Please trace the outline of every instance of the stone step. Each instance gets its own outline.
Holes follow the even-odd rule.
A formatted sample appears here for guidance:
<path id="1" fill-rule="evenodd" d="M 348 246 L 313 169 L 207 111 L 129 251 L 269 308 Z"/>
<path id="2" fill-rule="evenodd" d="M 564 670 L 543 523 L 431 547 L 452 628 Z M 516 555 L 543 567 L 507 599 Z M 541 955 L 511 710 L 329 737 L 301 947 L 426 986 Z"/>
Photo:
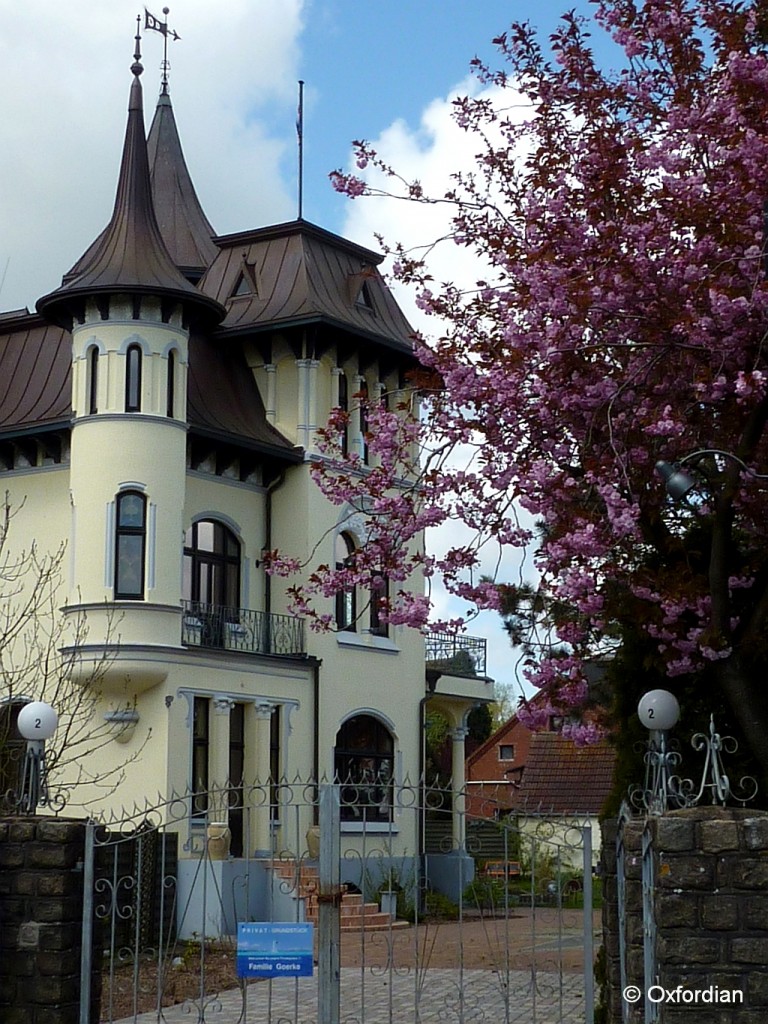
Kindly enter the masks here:
<path id="1" fill-rule="evenodd" d="M 340 907 L 340 928 L 342 932 L 377 931 L 408 927 L 407 922 L 392 920 L 389 914 L 380 912 L 378 904 L 364 902 L 362 894 L 347 892 L 343 885 Z M 272 870 L 281 881 L 293 883 L 296 896 L 304 900 L 304 914 L 306 922 L 316 924 L 318 920 L 318 892 L 319 884 L 317 868 L 300 865 L 298 871 L 295 862 L 285 862 L 273 863 Z"/>
<path id="2" fill-rule="evenodd" d="M 378 904 L 372 903 L 362 904 L 362 903 L 347 905 L 343 899 L 340 909 L 341 921 L 352 919 L 368 918 L 380 913 Z M 317 918 L 318 910 L 317 902 L 312 904 L 305 904 L 305 912 L 307 920 L 314 920 Z"/>

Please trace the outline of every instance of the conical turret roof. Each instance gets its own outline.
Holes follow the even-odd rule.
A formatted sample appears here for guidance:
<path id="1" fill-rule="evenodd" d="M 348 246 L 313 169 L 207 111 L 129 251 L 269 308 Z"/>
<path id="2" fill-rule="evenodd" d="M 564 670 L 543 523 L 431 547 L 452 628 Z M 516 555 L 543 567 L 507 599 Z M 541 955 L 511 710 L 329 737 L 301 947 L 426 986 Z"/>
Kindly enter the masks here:
<path id="1" fill-rule="evenodd" d="M 170 96 L 165 85 L 158 101 L 147 142 L 153 203 L 159 227 L 167 248 L 175 264 L 185 276 L 195 279 L 200 277 L 216 257 L 218 250 L 212 239 L 215 233 L 199 201 L 183 154 Z"/>
<path id="2" fill-rule="evenodd" d="M 72 276 L 68 275 L 61 287 L 38 301 L 37 310 L 47 318 L 66 322 L 79 311 L 87 298 L 112 293 L 148 294 L 183 301 L 192 319 L 219 322 L 224 314 L 223 306 L 192 286 L 177 268 L 163 240 L 153 207 L 143 109 L 143 95 L 139 77 L 143 69 L 137 55 L 132 70 L 134 77 L 130 91 L 128 118 L 114 209 L 109 224 L 85 255 L 89 258 L 79 261 Z"/>

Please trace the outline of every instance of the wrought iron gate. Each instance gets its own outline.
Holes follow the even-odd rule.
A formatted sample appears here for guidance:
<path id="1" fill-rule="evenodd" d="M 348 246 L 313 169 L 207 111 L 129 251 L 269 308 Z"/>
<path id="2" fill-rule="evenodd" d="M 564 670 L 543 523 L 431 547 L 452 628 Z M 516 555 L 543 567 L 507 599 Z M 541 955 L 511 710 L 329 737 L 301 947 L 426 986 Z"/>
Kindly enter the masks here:
<path id="1" fill-rule="evenodd" d="M 466 814 L 464 799 L 408 782 L 391 786 L 389 820 L 368 821 L 358 793 L 335 784 L 287 783 L 248 790 L 242 802 L 245 835 L 269 819 L 273 853 L 257 859 L 228 857 L 219 849 L 228 793 L 182 796 L 109 822 L 88 825 L 83 924 L 85 948 L 93 950 L 93 960 L 83 965 L 83 978 L 101 968 L 101 1006 L 88 1004 L 89 985 L 83 985 L 81 1024 L 113 1024 L 118 1021 L 218 1024 L 388 1024 L 401 1021 L 512 1024 L 593 1024 L 593 891 L 591 830 L 587 824 L 530 818 L 496 822 Z M 238 921 L 315 923 L 315 976 L 246 981 L 236 977 L 234 936 Z M 405 837 L 423 837 L 431 818 L 445 816 L 452 827 L 438 850 L 424 855 L 405 846 Z"/>

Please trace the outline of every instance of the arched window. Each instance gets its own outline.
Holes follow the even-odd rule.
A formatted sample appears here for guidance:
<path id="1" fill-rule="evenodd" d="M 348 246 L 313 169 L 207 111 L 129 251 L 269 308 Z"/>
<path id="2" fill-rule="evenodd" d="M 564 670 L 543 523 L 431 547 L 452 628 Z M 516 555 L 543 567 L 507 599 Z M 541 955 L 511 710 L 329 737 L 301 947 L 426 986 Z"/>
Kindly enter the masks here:
<path id="1" fill-rule="evenodd" d="M 386 726 L 371 715 L 361 713 L 344 722 L 337 734 L 335 748 L 335 781 L 341 785 L 341 818 L 346 821 L 373 822 L 387 822 L 391 820 L 392 800 L 392 786 L 394 770 L 394 740 Z"/>
<path id="2" fill-rule="evenodd" d="M 99 352 L 98 347 L 94 345 L 88 349 L 87 358 L 87 402 L 89 415 L 98 413 L 98 374 Z"/>
<path id="3" fill-rule="evenodd" d="M 343 370 L 341 370 L 338 377 L 339 390 L 338 399 L 338 408 L 348 415 L 349 411 L 349 398 L 347 377 Z M 344 425 L 340 440 L 341 449 L 343 454 L 346 455 L 348 451 L 348 420 Z"/>
<path id="4" fill-rule="evenodd" d="M 215 520 L 199 520 L 186 531 L 183 568 L 183 597 L 189 601 L 235 609 L 240 606 L 240 545 L 236 536 L 227 526 Z"/>
<path id="5" fill-rule="evenodd" d="M 379 573 L 375 573 L 371 579 L 370 602 L 370 631 L 372 635 L 384 637 L 388 635 L 388 625 L 384 618 L 383 613 L 388 603 L 389 595 L 389 582 L 387 578 Z"/>
<path id="6" fill-rule="evenodd" d="M 369 429 L 368 416 L 369 393 L 367 383 L 362 380 L 359 390 L 360 414 L 360 426 L 362 441 L 362 450 L 363 464 L 369 465 L 369 454 L 368 433 Z"/>
<path id="7" fill-rule="evenodd" d="M 175 381 L 177 361 L 177 355 L 175 350 L 171 350 L 168 354 L 167 367 L 167 407 L 166 412 L 168 417 L 174 417 L 175 397 Z"/>
<path id="8" fill-rule="evenodd" d="M 142 349 L 138 344 L 130 344 L 127 350 L 126 357 L 125 400 L 125 412 L 139 412 L 141 408 Z"/>
<path id="9" fill-rule="evenodd" d="M 356 590 L 353 586 L 340 589 L 336 595 L 336 628 L 341 631 L 355 631 L 357 616 Z M 354 558 L 356 546 L 353 538 L 349 533 L 343 532 L 336 537 L 335 564 L 337 570 L 350 567 L 354 564 Z"/>
<path id="10" fill-rule="evenodd" d="M 146 538 L 146 496 L 136 491 L 124 491 L 116 496 L 116 545 L 114 590 L 116 599 L 143 599 L 145 582 Z"/>

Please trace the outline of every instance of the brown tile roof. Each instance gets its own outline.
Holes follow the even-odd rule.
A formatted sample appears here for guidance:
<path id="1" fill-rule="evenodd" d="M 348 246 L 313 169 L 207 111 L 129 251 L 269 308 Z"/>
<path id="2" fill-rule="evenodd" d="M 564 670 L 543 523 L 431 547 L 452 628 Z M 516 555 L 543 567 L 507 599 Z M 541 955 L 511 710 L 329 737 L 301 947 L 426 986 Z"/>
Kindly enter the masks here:
<path id="1" fill-rule="evenodd" d="M 303 220 L 299 220 L 257 230 L 216 238 L 221 252 L 200 283 L 200 289 L 228 307 L 223 327 L 231 334 L 322 322 L 411 355 L 413 330 L 395 301 L 377 268 L 382 259 L 380 255 Z M 255 289 L 241 296 L 232 297 L 245 267 Z M 357 300 L 364 282 L 367 286 L 372 309 Z"/>
<path id="2" fill-rule="evenodd" d="M 153 203 L 161 234 L 170 255 L 177 267 L 184 273 L 192 273 L 198 276 L 211 264 L 218 251 L 213 239 L 215 232 L 200 204 L 184 157 L 169 94 L 161 93 L 147 140 Z"/>
<path id="3" fill-rule="evenodd" d="M 63 328 L 47 324 L 39 316 L 25 313 L 16 317 L 0 318 L 0 436 L 15 436 L 54 427 L 68 426 L 71 420 L 71 335 Z M 188 419 L 193 432 L 292 461 L 301 461 L 301 451 L 267 422 L 263 404 L 252 374 L 238 348 L 227 349 L 203 338 L 192 336 L 189 344 Z"/>
<path id="4" fill-rule="evenodd" d="M 522 811 L 561 815 L 598 814 L 611 791 L 616 754 L 614 749 L 606 740 L 587 746 L 579 747 L 558 733 L 540 732 L 532 736 L 525 770 L 519 790 L 515 793 L 515 808 Z"/>
<path id="5" fill-rule="evenodd" d="M 64 280 L 60 288 L 38 300 L 37 310 L 49 319 L 63 323 L 69 322 L 89 296 L 120 291 L 158 295 L 182 301 L 199 317 L 218 324 L 223 314 L 223 308 L 208 296 L 202 294 L 184 278 L 173 262 L 163 241 L 153 208 L 144 124 L 142 91 L 139 76 L 142 66 L 134 64 L 126 131 L 114 209 L 108 226 Z"/>
<path id="6" fill-rule="evenodd" d="M 263 402 L 252 373 L 240 351 L 234 347 L 229 350 L 204 337 L 192 335 L 189 344 L 188 407 L 187 413 L 190 424 L 196 432 L 222 440 L 227 440 L 298 462 L 302 460 L 302 450 L 295 446 L 267 421 Z"/>
<path id="7" fill-rule="evenodd" d="M 12 318 L 0 318 L 0 420 L 0 434 L 17 433 L 29 428 L 40 429 L 55 426 L 68 425 L 71 415 L 71 339 L 69 333 L 60 327 L 47 324 L 39 317 L 23 311 L 22 315 Z"/>

